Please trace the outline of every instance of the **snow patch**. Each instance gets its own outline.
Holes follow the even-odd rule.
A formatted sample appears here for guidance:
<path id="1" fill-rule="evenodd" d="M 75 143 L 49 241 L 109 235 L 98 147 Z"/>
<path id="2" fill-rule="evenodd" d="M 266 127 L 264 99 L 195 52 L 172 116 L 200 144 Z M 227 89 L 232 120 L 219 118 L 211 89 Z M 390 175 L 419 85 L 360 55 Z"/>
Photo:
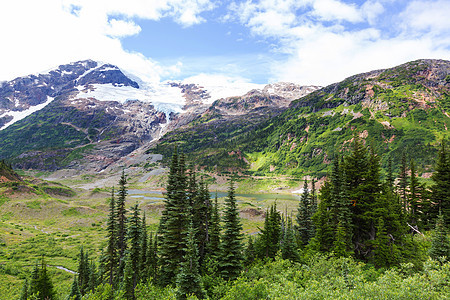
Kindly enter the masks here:
<path id="1" fill-rule="evenodd" d="M 25 118 L 33 113 L 42 109 L 55 99 L 54 98 L 49 96 L 47 96 L 47 101 L 41 104 L 34 106 L 33 106 L 26 110 L 22 111 L 10 111 L 0 115 L 0 117 L 6 116 L 8 115 L 13 117 L 13 119 L 12 120 L 1 127 L 0 130 L 3 130 L 16 122 Z"/>

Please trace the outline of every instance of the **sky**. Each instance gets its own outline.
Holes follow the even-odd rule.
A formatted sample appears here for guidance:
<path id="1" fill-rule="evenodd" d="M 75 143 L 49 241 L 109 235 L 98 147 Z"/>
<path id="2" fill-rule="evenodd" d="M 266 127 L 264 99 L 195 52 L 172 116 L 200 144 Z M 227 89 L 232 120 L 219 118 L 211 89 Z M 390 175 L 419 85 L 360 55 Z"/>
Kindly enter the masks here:
<path id="1" fill-rule="evenodd" d="M 225 85 L 264 84 L 283 81 L 324 86 L 358 73 L 395 66 L 415 59 L 428 58 L 450 59 L 450 0 L 249 0 L 239 1 L 177 0 L 2 0 L 0 6 L 0 81 L 43 71 L 78 60 L 91 59 L 114 64 L 148 82 L 157 83 L 169 80 L 179 80 L 185 82 L 208 82 Z"/>

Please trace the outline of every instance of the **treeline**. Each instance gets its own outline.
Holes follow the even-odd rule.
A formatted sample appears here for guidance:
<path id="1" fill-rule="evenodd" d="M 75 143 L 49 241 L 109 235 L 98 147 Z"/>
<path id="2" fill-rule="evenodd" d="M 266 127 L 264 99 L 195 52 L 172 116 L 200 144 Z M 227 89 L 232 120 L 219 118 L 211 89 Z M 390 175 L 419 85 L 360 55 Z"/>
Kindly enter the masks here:
<path id="1" fill-rule="evenodd" d="M 390 162 L 383 180 L 380 159 L 373 146 L 365 146 L 359 139 L 355 138 L 347 155 L 336 157 L 332 163 L 330 173 L 317 196 L 314 178 L 310 187 L 306 179 L 297 211 L 292 214 L 278 212 L 275 203 L 266 212 L 264 225 L 257 236 L 250 236 L 245 244 L 235 197 L 233 178 L 229 183 L 228 195 L 221 214 L 216 200 L 212 201 L 206 184 L 195 172 L 193 167 L 186 168 L 184 155 L 175 151 L 171 162 L 165 197 L 165 206 L 157 232 L 147 232 L 145 216 L 136 204 L 128 212 L 125 208 L 127 192 L 127 178 L 123 172 L 120 180 L 118 194 L 112 191 L 107 226 L 107 244 L 98 261 L 98 268 L 81 248 L 78 274 L 74 278 L 69 299 L 136 299 L 139 292 L 139 299 L 151 298 L 150 294 L 161 296 L 172 288 L 177 299 L 186 299 L 190 297 L 219 299 L 228 292 L 222 289 L 235 290 L 232 282 L 243 275 L 236 285 L 241 286 L 245 285 L 241 280 L 255 280 L 246 272 L 254 272 L 263 265 L 279 258 L 298 264 L 307 263 L 308 258 L 326 254 L 345 259 L 351 258 L 368 263 L 381 270 L 410 263 L 417 271 L 428 256 L 443 262 L 450 256 L 450 244 L 446 230 L 450 222 L 450 164 L 447 147 L 442 143 L 430 186 L 419 183 L 413 161 L 402 160 L 399 174 L 393 175 Z M 34 299 L 53 299 L 48 290 L 39 291 L 26 281 L 23 290 L 24 300 L 34 293 Z M 418 244 L 413 235 L 434 228 L 429 252 L 424 254 L 423 245 Z M 349 280 L 345 269 L 343 264 L 344 280 Z M 45 293 L 50 296 L 41 297 Z"/>

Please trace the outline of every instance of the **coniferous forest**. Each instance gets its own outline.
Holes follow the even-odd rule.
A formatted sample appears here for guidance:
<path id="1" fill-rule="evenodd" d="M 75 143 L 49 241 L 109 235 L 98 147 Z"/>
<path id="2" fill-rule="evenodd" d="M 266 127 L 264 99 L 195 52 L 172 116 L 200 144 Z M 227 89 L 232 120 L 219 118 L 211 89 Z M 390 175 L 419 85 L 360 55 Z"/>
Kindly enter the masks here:
<path id="1" fill-rule="evenodd" d="M 181 151 L 175 150 L 171 159 L 163 212 L 157 230 L 151 232 L 146 225 L 146 216 L 137 204 L 126 210 L 127 195 L 127 175 L 123 173 L 116 189 L 112 190 L 109 202 L 109 212 L 104 232 L 106 243 L 100 255 L 79 248 L 78 268 L 66 299 L 403 299 L 448 299 L 450 295 L 450 244 L 448 232 L 450 225 L 450 160 L 448 146 L 442 141 L 430 185 L 418 181 L 414 160 L 402 156 L 399 173 L 393 173 L 391 160 L 386 169 L 382 169 L 376 147 L 355 137 L 347 150 L 338 154 L 332 160 L 327 178 L 320 190 L 316 191 L 315 179 L 305 180 L 297 210 L 288 213 L 274 203 L 265 213 L 264 224 L 256 235 L 244 236 L 235 193 L 234 176 L 229 177 L 227 197 L 221 206 L 211 195 L 206 182 L 185 159 Z M 24 281 L 19 299 L 57 299 L 44 257 L 35 263 L 31 273 Z"/>

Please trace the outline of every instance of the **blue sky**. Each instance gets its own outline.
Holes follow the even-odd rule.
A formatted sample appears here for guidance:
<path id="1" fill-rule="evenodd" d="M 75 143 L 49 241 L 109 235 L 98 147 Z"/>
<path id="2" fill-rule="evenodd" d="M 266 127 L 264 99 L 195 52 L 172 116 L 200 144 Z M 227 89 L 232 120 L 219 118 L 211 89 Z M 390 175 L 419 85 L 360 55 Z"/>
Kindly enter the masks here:
<path id="1" fill-rule="evenodd" d="M 357 1 L 337 0 L 256 0 L 234 1 L 186 0 L 11 0 L 0 3 L 0 29 L 3 45 L 0 51 L 0 80 L 9 80 L 15 77 L 38 72 L 66 63 L 87 58 L 115 64 L 149 82 L 159 82 L 167 80 L 196 81 L 208 84 L 217 81 L 224 85 L 286 81 L 304 84 L 327 85 L 357 73 L 394 66 L 414 59 L 425 58 L 450 59 L 450 0 L 361 0 Z"/>

